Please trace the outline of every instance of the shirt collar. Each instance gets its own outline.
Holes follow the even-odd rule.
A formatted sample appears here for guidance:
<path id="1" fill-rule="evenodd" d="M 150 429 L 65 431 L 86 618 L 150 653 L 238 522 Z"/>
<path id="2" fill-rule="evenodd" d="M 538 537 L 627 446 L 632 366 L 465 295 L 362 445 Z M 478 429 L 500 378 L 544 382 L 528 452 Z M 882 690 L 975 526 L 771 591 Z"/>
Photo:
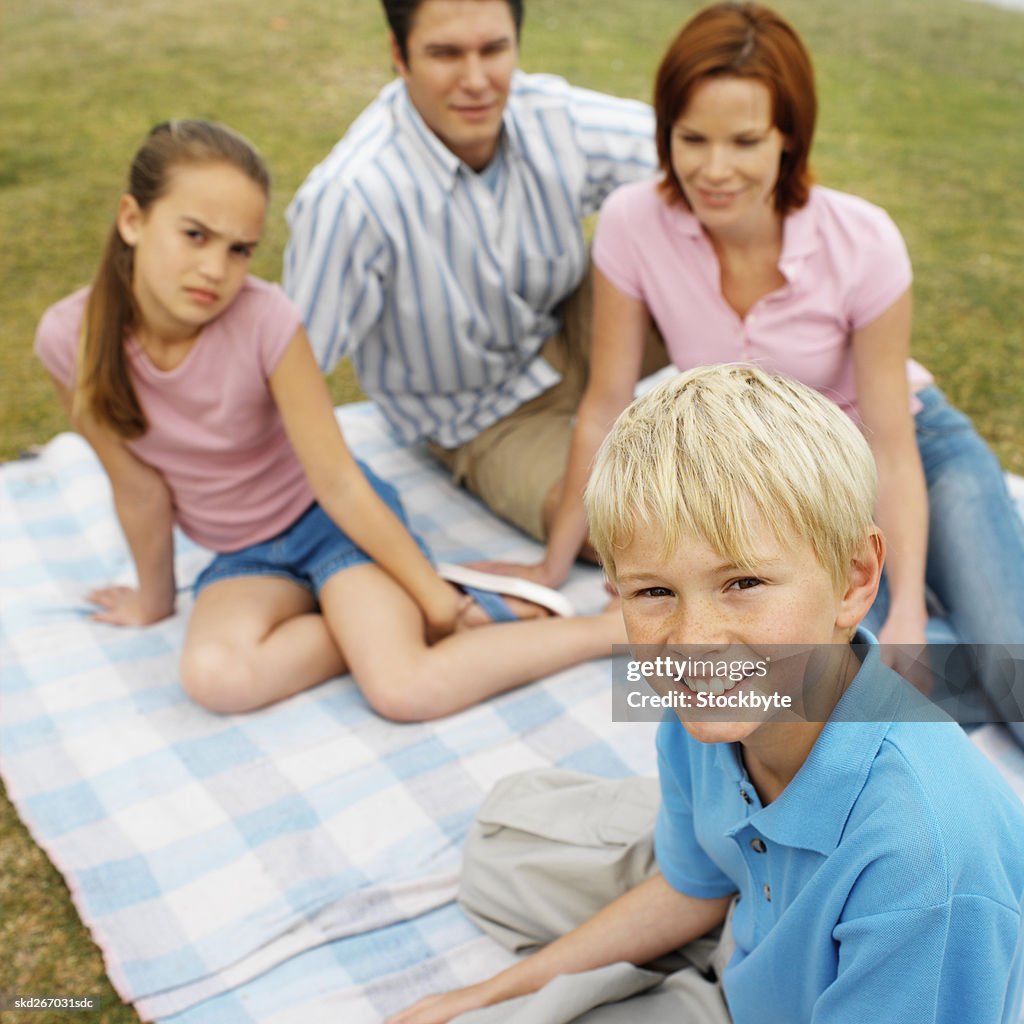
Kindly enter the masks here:
<path id="1" fill-rule="evenodd" d="M 779 267 L 787 280 L 792 280 L 801 262 L 815 251 L 819 244 L 816 209 L 812 191 L 811 197 L 804 206 L 788 214 L 783 223 L 783 236 Z M 682 201 L 675 201 L 670 208 L 670 222 L 673 230 L 683 236 L 690 238 L 703 238 L 703 230 L 698 219 Z"/>
<path id="2" fill-rule="evenodd" d="M 907 717 L 905 705 L 914 699 L 907 694 L 911 686 L 881 662 L 877 640 L 865 630 L 860 630 L 852 643 L 867 646 L 861 667 L 840 700 L 814 745 L 804 765 L 778 798 L 746 819 L 740 826 L 751 825 L 767 838 L 782 845 L 812 850 L 827 856 L 836 849 L 852 809 L 860 795 L 879 750 L 894 721 Z M 736 751 L 730 751 L 738 765 Z"/>
<path id="3" fill-rule="evenodd" d="M 469 169 L 441 140 L 426 123 L 410 98 L 404 83 L 399 79 L 396 83 L 397 92 L 394 113 L 396 125 L 403 135 L 410 140 L 429 164 L 435 167 L 445 186 L 450 191 L 454 188 L 459 175 L 464 167 L 469 174 Z M 512 94 L 519 82 L 522 74 L 518 69 L 514 74 L 508 100 L 503 111 L 503 128 L 496 155 L 522 152 L 518 127 L 510 109 Z"/>
<path id="4" fill-rule="evenodd" d="M 819 243 L 819 236 L 817 228 L 816 204 L 812 192 L 808 202 L 802 207 L 789 213 L 784 220 L 782 249 L 779 261 L 779 268 L 787 279 L 791 280 L 802 261 L 817 250 Z"/>

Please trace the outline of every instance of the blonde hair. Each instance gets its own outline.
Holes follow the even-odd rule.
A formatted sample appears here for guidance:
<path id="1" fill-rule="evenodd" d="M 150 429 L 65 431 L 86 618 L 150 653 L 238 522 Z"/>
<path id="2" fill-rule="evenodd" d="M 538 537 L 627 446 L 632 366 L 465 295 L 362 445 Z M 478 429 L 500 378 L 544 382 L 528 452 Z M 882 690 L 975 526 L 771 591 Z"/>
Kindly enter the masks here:
<path id="1" fill-rule="evenodd" d="M 637 530 L 656 530 L 661 536 L 666 556 L 678 547 L 684 532 L 703 537 L 716 552 L 742 568 L 756 562 L 755 526 L 763 524 L 782 542 L 794 534 L 807 540 L 838 589 L 845 582 L 851 561 L 861 550 L 872 526 L 877 487 L 875 463 L 864 437 L 849 418 L 831 401 L 799 382 L 748 366 L 728 364 L 698 368 L 675 376 L 638 399 L 620 415 L 598 453 L 585 496 L 591 540 L 611 580 L 615 579 L 615 550 L 630 544 Z"/>
<path id="2" fill-rule="evenodd" d="M 138 322 L 138 312 L 132 290 L 134 249 L 123 241 L 116 223 L 111 227 L 87 302 L 77 363 L 77 377 L 73 400 L 73 415 L 85 417 L 113 430 L 120 437 L 131 439 L 144 435 L 148 424 L 132 383 L 124 345 L 126 332 Z M 234 166 L 256 183 L 269 197 L 271 177 L 261 156 L 246 139 L 222 125 L 202 120 L 175 120 L 154 125 L 132 160 L 127 190 L 143 211 L 167 193 L 172 171 L 177 166 L 222 162 Z"/>

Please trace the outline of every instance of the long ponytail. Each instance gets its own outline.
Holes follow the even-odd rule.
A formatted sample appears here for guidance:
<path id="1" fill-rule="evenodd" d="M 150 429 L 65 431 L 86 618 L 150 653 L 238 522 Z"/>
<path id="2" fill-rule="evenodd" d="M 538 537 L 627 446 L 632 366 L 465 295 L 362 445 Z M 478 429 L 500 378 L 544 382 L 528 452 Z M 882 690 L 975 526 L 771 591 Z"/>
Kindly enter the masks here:
<path id="1" fill-rule="evenodd" d="M 147 431 L 147 420 L 132 383 L 125 345 L 127 332 L 139 323 L 139 312 L 132 290 L 134 249 L 124 242 L 115 222 L 108 237 L 88 298 L 78 359 L 73 408 L 76 417 L 85 417 L 127 439 L 140 437 Z M 156 124 L 134 157 L 129 174 L 128 192 L 143 211 L 168 191 L 171 170 L 177 165 L 225 162 L 237 168 L 270 195 L 270 176 L 264 160 L 247 140 L 220 124 L 198 120 L 181 120 Z"/>

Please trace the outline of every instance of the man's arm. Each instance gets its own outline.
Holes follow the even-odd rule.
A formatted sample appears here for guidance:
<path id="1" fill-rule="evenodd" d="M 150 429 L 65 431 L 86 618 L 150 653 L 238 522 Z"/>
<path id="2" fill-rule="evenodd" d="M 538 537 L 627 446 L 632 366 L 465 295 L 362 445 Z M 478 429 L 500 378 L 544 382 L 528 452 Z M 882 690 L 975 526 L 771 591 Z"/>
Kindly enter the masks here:
<path id="1" fill-rule="evenodd" d="M 537 991 L 558 975 L 577 973 L 621 961 L 643 965 L 707 933 L 723 921 L 732 896 L 710 899 L 693 898 L 676 890 L 658 873 L 612 902 L 579 927 L 530 956 L 480 984 L 425 999 L 392 1018 L 387 1024 L 442 1024 L 461 1013 Z"/>
<path id="2" fill-rule="evenodd" d="M 585 164 L 585 182 L 582 200 L 582 216 L 588 216 L 597 212 L 607 196 L 618 186 L 634 181 L 651 178 L 657 171 L 654 112 L 649 105 L 640 101 L 620 98 L 580 88 L 571 87 L 570 113 L 578 145 Z"/>
<path id="3" fill-rule="evenodd" d="M 392 249 L 375 217 L 366 208 L 354 186 L 343 187 L 331 181 L 305 183 L 287 210 L 290 234 L 283 265 L 283 288 L 299 308 L 319 366 L 325 373 L 333 369 L 342 357 L 352 354 L 379 322 L 393 275 Z"/>

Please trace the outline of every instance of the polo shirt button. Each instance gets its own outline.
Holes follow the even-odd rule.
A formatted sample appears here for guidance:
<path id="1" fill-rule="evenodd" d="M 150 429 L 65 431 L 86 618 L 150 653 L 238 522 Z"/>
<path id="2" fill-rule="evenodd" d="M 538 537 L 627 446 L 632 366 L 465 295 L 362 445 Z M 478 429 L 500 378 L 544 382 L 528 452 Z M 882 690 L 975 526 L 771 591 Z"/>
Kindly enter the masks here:
<path id="1" fill-rule="evenodd" d="M 759 838 L 755 838 L 751 840 L 751 846 L 757 853 L 762 854 L 766 852 L 767 848 L 763 840 Z"/>
<path id="2" fill-rule="evenodd" d="M 741 797 L 746 804 L 751 804 L 752 800 L 749 794 L 746 790 L 741 788 L 739 792 L 740 792 Z"/>
<path id="3" fill-rule="evenodd" d="M 766 900 L 770 902 L 772 898 L 770 885 L 766 884 L 763 887 L 763 893 Z"/>

